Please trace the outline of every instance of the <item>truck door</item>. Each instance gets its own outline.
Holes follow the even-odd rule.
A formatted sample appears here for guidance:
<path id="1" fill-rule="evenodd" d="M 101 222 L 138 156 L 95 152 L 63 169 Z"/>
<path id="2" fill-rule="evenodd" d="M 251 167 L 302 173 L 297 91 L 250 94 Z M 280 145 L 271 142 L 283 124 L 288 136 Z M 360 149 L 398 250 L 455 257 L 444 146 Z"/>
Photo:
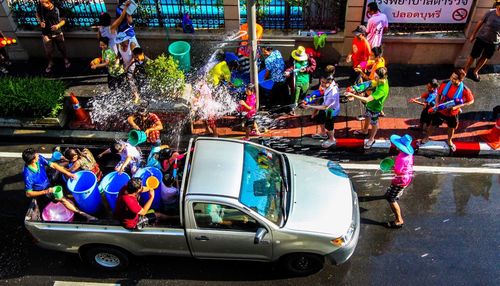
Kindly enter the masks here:
<path id="1" fill-rule="evenodd" d="M 257 229 L 265 227 L 251 216 L 235 208 L 223 204 L 199 202 L 193 202 L 191 215 L 194 216 L 195 225 L 186 230 L 194 256 L 201 258 L 216 258 L 239 259 L 261 260 L 268 261 L 272 259 L 272 241 L 271 234 L 269 231 L 259 244 L 253 244 Z"/>

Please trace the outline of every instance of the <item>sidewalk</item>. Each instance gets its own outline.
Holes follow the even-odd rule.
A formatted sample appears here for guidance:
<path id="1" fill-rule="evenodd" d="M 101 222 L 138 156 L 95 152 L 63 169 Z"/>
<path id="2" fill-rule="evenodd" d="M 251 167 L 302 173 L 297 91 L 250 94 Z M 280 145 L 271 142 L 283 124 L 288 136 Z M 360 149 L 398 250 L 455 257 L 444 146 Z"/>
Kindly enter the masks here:
<path id="1" fill-rule="evenodd" d="M 393 134 L 409 134 L 415 139 L 421 139 L 419 131 L 408 130 L 408 126 L 417 125 L 421 110 L 420 106 L 407 103 L 410 98 L 418 96 L 425 91 L 425 84 L 433 78 L 444 80 L 449 77 L 453 69 L 451 65 L 428 65 L 424 66 L 410 65 L 389 65 L 390 96 L 384 108 L 386 117 L 380 119 L 380 129 L 376 137 L 377 141 L 370 150 L 363 150 L 364 138 L 354 136 L 352 132 L 360 128 L 361 123 L 355 119 L 364 110 L 358 102 L 342 103 L 340 114 L 335 123 L 337 143 L 336 149 L 350 150 L 354 152 L 387 153 L 394 151 L 388 139 Z M 431 138 L 432 141 L 420 147 L 417 153 L 421 155 L 454 156 L 489 156 L 500 157 L 500 150 L 494 150 L 480 140 L 478 136 L 489 132 L 494 126 L 492 111 L 494 107 L 500 104 L 498 93 L 500 86 L 500 66 L 487 66 L 481 74 L 481 82 L 477 83 L 467 78 L 465 83 L 475 95 L 475 104 L 466 108 L 460 116 L 460 122 L 454 141 L 458 150 L 452 154 L 445 142 L 446 137 L 446 127 L 439 127 Z M 105 143 L 126 138 L 126 132 L 118 132 L 83 130 L 32 130 L 5 128 L 0 128 L 0 136 L 14 140 L 42 140 L 72 143 L 83 142 L 94 142 Z M 265 138 L 273 137 L 295 139 L 302 138 L 300 144 L 308 148 L 321 149 L 321 140 L 309 137 L 318 132 L 317 127 L 307 114 L 299 116 L 264 116 L 264 120 L 274 119 L 270 131 L 264 134 Z M 93 96 L 100 86 L 106 87 L 106 76 L 88 68 L 88 59 L 73 59 L 71 69 L 65 70 L 61 63 L 57 62 L 53 76 L 66 82 L 70 90 L 75 92 L 78 96 Z M 26 70 L 27 63 L 14 63 L 10 70 L 11 76 L 31 76 L 40 75 L 46 64 L 43 59 L 29 61 L 30 70 Z M 241 138 L 245 134 L 238 126 L 239 119 L 228 116 L 218 121 L 220 136 Z M 348 84 L 349 67 L 337 67 L 336 80 L 342 92 Z M 200 122 L 195 122 L 193 136 L 203 135 L 204 129 Z M 187 141 L 189 136 L 183 136 L 182 141 Z M 163 138 L 168 144 L 171 138 Z"/>

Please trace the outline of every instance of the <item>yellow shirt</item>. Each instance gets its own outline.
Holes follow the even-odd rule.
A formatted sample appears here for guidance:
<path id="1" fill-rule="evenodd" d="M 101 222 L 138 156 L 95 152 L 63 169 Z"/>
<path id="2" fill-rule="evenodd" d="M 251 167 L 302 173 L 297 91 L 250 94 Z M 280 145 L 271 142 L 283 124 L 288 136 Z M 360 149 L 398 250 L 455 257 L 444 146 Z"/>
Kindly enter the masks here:
<path id="1" fill-rule="evenodd" d="M 221 81 L 223 81 L 230 82 L 231 78 L 231 72 L 226 62 L 227 61 L 221 61 L 221 62 L 215 65 L 209 72 L 209 77 L 212 82 L 213 85 L 215 86 L 219 85 Z"/>
<path id="2" fill-rule="evenodd" d="M 375 63 L 375 60 L 368 60 L 367 64 L 367 68 L 371 66 L 371 70 L 369 75 L 369 79 L 372 80 L 374 80 L 376 70 L 382 67 L 385 67 L 385 60 L 382 56 L 378 61 L 379 62 Z"/>

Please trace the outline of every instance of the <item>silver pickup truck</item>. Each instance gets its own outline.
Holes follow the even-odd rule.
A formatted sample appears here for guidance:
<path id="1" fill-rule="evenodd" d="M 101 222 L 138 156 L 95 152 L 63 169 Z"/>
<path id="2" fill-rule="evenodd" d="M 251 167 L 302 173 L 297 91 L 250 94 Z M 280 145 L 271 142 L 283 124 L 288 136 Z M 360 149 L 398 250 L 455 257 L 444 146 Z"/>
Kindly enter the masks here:
<path id="1" fill-rule="evenodd" d="M 78 253 L 83 260 L 98 268 L 119 269 L 126 267 L 133 256 L 152 255 L 186 256 L 204 259 L 224 259 L 278 262 L 288 271 L 300 275 L 307 275 L 319 271 L 324 265 L 325 258 L 333 264 L 344 263 L 352 254 L 358 241 L 360 220 L 357 196 L 347 175 L 339 165 L 331 161 L 298 155 L 282 153 L 254 143 L 227 139 L 199 138 L 190 142 L 182 179 L 179 201 L 179 219 L 176 225 L 156 225 L 136 231 L 127 230 L 111 220 L 105 220 L 89 223 L 79 222 L 67 223 L 42 221 L 35 200 L 25 216 L 25 225 L 40 246 L 49 249 L 74 253 Z"/>

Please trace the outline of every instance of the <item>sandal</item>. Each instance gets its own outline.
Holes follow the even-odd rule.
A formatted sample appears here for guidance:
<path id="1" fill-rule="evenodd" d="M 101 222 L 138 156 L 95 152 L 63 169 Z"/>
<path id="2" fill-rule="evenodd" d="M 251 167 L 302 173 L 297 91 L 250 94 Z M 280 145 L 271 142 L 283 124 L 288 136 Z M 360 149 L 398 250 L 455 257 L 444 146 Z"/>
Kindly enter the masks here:
<path id="1" fill-rule="evenodd" d="M 326 134 L 321 134 L 317 133 L 319 134 L 313 134 L 311 137 L 315 139 L 328 139 L 328 135 Z"/>
<path id="2" fill-rule="evenodd" d="M 367 136 L 368 134 L 369 133 L 364 133 L 359 130 L 355 130 L 353 133 L 354 135 L 363 136 Z"/>
<path id="3" fill-rule="evenodd" d="M 45 70 L 45 74 L 46 72 L 47 74 L 52 72 L 53 65 L 48 65 Z"/>
<path id="4" fill-rule="evenodd" d="M 368 140 L 364 145 L 364 149 L 367 150 L 371 149 L 375 142 L 375 140 L 373 140 L 370 144 Z"/>
<path id="5" fill-rule="evenodd" d="M 400 229 L 404 226 L 404 222 L 403 224 L 396 224 L 395 221 L 391 221 L 387 223 L 386 226 L 387 228 L 396 229 Z"/>
<path id="6" fill-rule="evenodd" d="M 456 150 L 456 145 L 453 143 L 449 144 L 451 143 L 447 143 L 451 151 L 451 152 L 455 152 Z"/>
<path id="7" fill-rule="evenodd" d="M 322 148 L 329 148 L 336 145 L 336 140 L 330 141 L 332 140 L 325 140 L 321 145 Z"/>

